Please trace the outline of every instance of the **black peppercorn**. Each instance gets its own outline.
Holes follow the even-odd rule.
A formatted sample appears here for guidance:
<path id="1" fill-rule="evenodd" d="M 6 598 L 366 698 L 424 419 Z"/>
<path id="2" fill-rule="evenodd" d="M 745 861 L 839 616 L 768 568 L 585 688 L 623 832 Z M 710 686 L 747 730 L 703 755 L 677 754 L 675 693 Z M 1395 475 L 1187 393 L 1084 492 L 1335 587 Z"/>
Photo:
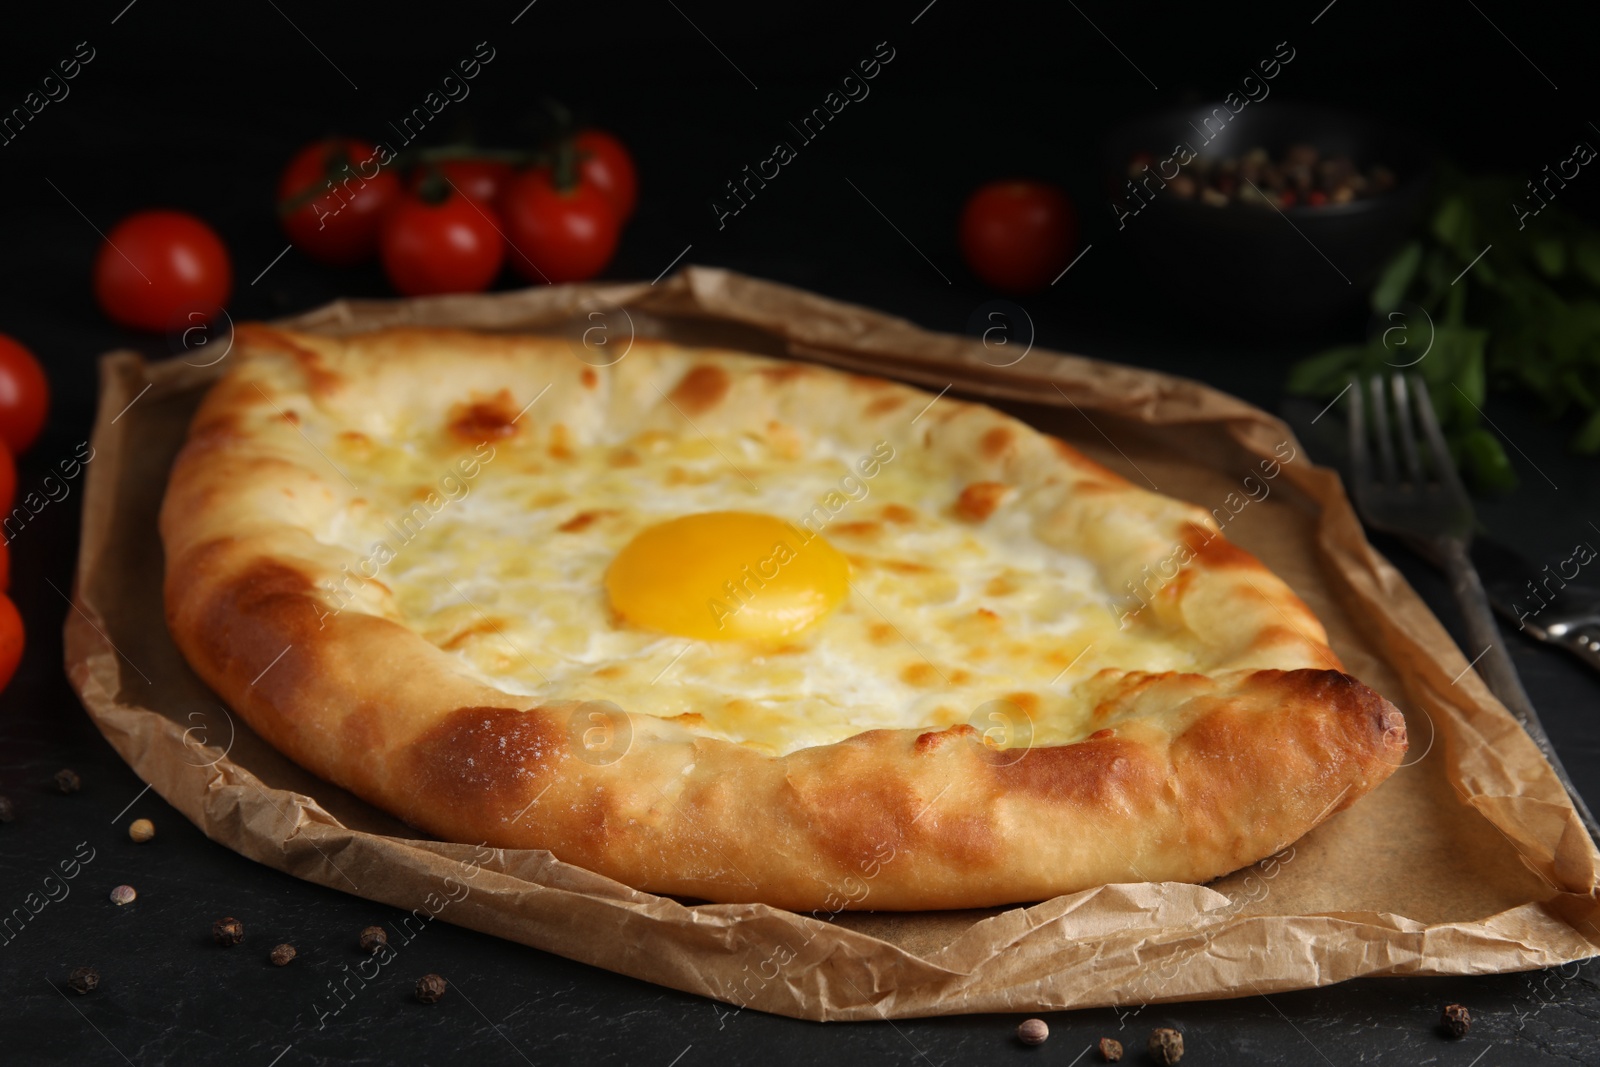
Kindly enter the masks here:
<path id="1" fill-rule="evenodd" d="M 443 996 L 447 988 L 447 982 L 440 975 L 430 973 L 422 977 L 417 984 L 415 994 L 417 1000 L 423 1003 L 430 1004 L 438 1002 Z"/>
<path id="2" fill-rule="evenodd" d="M 1450 1004 L 1444 1008 L 1441 1020 L 1442 1028 L 1453 1038 L 1462 1038 L 1469 1032 L 1471 1025 L 1471 1018 L 1469 1010 L 1465 1006 L 1458 1004 Z"/>
<path id="3" fill-rule="evenodd" d="M 1017 1030 L 1017 1037 L 1023 1044 L 1033 1046 L 1044 1043 L 1049 1037 L 1049 1029 L 1044 1020 L 1033 1018 L 1026 1020 L 1020 1024 Z"/>
<path id="4" fill-rule="evenodd" d="M 232 917 L 227 917 L 218 920 L 213 924 L 212 933 L 214 941 L 219 945 L 227 947 L 241 943 L 244 938 L 244 927 L 240 921 Z"/>
<path id="5" fill-rule="evenodd" d="M 81 789 L 82 783 L 80 776 L 74 771 L 70 769 L 61 769 L 54 776 L 54 782 L 61 793 L 66 794 L 75 793 Z"/>
<path id="6" fill-rule="evenodd" d="M 362 929 L 359 935 L 359 944 L 361 949 L 371 954 L 376 954 L 379 950 L 387 945 L 387 937 L 386 930 L 381 926 L 373 925 Z"/>
<path id="7" fill-rule="evenodd" d="M 101 978 L 98 973 L 93 967 L 80 967 L 71 972 L 67 980 L 68 987 L 77 994 L 84 995 L 96 989 Z"/>
<path id="8" fill-rule="evenodd" d="M 1180 1061 L 1184 1052 L 1183 1038 L 1179 1031 L 1169 1028 L 1157 1028 L 1151 1033 L 1148 1044 L 1148 1050 L 1153 1060 L 1164 1067 L 1170 1067 Z"/>
<path id="9" fill-rule="evenodd" d="M 0 823 L 9 823 L 13 821 L 14 817 L 14 808 L 12 802 L 6 797 L 0 794 Z"/>
<path id="10" fill-rule="evenodd" d="M 1121 1061 L 1123 1054 L 1123 1046 L 1119 1041 L 1109 1038 L 1101 1038 L 1098 1045 L 1099 1051 L 1104 1060 L 1109 1063 Z"/>
<path id="11" fill-rule="evenodd" d="M 291 945 L 284 943 L 276 946 L 271 952 L 269 958 L 274 965 L 281 967 L 286 965 L 297 957 L 297 950 Z"/>

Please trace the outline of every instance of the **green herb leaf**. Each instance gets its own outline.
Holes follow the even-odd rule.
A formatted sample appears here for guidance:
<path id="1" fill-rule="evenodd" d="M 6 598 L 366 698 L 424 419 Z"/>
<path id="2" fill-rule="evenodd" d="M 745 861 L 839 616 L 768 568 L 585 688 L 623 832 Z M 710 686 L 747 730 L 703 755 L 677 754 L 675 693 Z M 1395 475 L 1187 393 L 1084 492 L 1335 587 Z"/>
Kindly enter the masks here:
<path id="1" fill-rule="evenodd" d="M 1566 263 L 1566 246 L 1563 240 L 1552 238 L 1536 241 L 1532 246 L 1532 251 L 1535 261 L 1543 272 L 1550 277 L 1560 277 L 1564 271 Z"/>
<path id="2" fill-rule="evenodd" d="M 1600 240 L 1586 239 L 1575 243 L 1573 250 L 1573 264 L 1576 270 L 1594 286 L 1600 287 Z"/>
<path id="3" fill-rule="evenodd" d="M 1595 410 L 1571 441 L 1571 446 L 1575 452 L 1586 455 L 1592 455 L 1600 451 L 1600 410 Z"/>
<path id="4" fill-rule="evenodd" d="M 1357 373 L 1371 356 L 1369 346 L 1346 346 L 1329 350 L 1297 363 L 1291 370 L 1286 386 L 1291 394 L 1313 396 L 1331 394 L 1345 387 L 1353 373 Z"/>
<path id="5" fill-rule="evenodd" d="M 1371 304 L 1374 311 L 1383 314 L 1398 308 L 1417 273 L 1423 259 L 1423 247 L 1420 241 L 1410 241 L 1384 267 L 1372 295 Z"/>
<path id="6" fill-rule="evenodd" d="M 1462 436 L 1459 444 L 1460 458 L 1472 482 L 1480 487 L 1497 490 L 1505 490 L 1515 487 L 1518 479 L 1499 440 L 1487 431 L 1480 428 L 1471 430 Z"/>

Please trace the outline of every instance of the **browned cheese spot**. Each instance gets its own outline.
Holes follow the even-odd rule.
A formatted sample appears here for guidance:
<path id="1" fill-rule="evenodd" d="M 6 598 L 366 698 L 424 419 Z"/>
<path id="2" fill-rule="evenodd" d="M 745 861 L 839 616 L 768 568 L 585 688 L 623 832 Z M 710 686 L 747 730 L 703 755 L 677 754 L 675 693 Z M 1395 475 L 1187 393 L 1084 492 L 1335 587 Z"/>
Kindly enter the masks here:
<path id="1" fill-rule="evenodd" d="M 475 399 L 467 403 L 458 403 L 452 407 L 449 428 L 461 440 L 476 443 L 508 438 L 518 432 L 514 421 L 520 412 L 509 390 L 502 389 L 493 397 L 486 399 Z"/>
<path id="2" fill-rule="evenodd" d="M 1005 694 L 1003 698 L 1016 706 L 1031 716 L 1037 715 L 1041 703 L 1038 694 L 1020 691 Z"/>
<path id="3" fill-rule="evenodd" d="M 594 509 L 580 512 L 557 527 L 560 532 L 578 532 L 586 529 L 602 518 L 616 513 L 614 509 Z"/>
<path id="4" fill-rule="evenodd" d="M 1010 490 L 1008 486 L 1002 483 L 984 481 L 970 484 L 962 490 L 955 504 L 955 513 L 961 518 L 974 522 L 981 522 L 988 518 L 1003 502 Z"/>
<path id="5" fill-rule="evenodd" d="M 1014 441 L 1014 437 L 1011 431 L 1005 427 L 995 427 L 986 432 L 980 440 L 980 452 L 986 458 L 992 460 L 998 460 L 1010 450 Z"/>
<path id="6" fill-rule="evenodd" d="M 670 393 L 670 400 L 686 414 L 691 416 L 703 413 L 721 402 L 731 388 L 731 378 L 721 367 L 709 364 L 700 364 L 691 369 Z"/>
<path id="7" fill-rule="evenodd" d="M 572 458 L 574 453 L 571 443 L 571 433 L 564 424 L 556 423 L 551 428 L 551 436 L 548 454 L 553 458 L 559 460 L 566 460 Z"/>
<path id="8" fill-rule="evenodd" d="M 988 582 L 985 590 L 987 595 L 991 596 L 1002 597 L 1018 591 L 1019 586 L 1008 576 L 997 576 Z"/>
<path id="9" fill-rule="evenodd" d="M 453 634 L 438 647 L 449 652 L 458 650 L 477 637 L 500 633 L 499 626 L 504 624 L 505 620 L 496 621 L 487 617 L 481 618 Z"/>

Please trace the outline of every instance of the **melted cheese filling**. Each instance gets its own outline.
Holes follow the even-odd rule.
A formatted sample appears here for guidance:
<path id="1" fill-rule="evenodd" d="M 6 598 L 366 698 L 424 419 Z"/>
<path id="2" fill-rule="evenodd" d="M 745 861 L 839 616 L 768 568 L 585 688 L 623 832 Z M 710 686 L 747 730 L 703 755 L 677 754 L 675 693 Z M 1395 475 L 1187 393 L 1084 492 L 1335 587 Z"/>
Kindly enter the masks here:
<path id="1" fill-rule="evenodd" d="M 563 427 L 542 427 L 477 449 L 428 436 L 385 440 L 307 425 L 307 434 L 361 489 L 362 496 L 316 535 L 360 559 L 329 603 L 395 618 L 459 661 L 462 672 L 505 691 L 548 699 L 609 700 L 632 713 L 673 718 L 701 733 L 781 754 L 879 728 L 942 728 L 969 721 L 998 745 L 1068 742 L 1089 733 L 1092 704 L 1078 684 L 1104 668 L 1156 671 L 1198 669 L 1204 654 L 1192 637 L 1142 624 L 1119 631 L 1108 591 L 1092 563 L 1039 541 L 1027 489 L 979 523 L 963 519 L 953 507 L 964 487 L 912 438 L 863 450 L 822 439 L 795 445 L 794 432 L 703 436 L 685 424 L 681 435 L 652 431 L 591 446 L 570 447 Z M 796 533 L 816 533 L 848 562 L 848 581 L 824 614 L 795 633 L 707 640 L 640 623 L 628 605 L 647 604 L 673 576 L 650 573 L 707 561 L 675 561 L 671 552 L 634 560 L 608 595 L 607 576 L 631 542 L 662 524 L 711 511 L 769 516 Z M 760 614 L 760 574 L 772 574 L 773 561 L 737 544 L 718 559 L 726 564 L 722 622 Z M 797 584 L 828 582 L 825 568 L 791 573 Z M 689 605 L 708 627 L 719 618 L 715 605 Z"/>

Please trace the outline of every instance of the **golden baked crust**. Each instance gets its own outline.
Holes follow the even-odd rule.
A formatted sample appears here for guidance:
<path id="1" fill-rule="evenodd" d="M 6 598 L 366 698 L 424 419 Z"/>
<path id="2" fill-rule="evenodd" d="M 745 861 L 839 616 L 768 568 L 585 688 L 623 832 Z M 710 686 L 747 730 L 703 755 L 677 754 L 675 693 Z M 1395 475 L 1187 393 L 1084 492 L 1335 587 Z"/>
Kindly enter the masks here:
<path id="1" fill-rule="evenodd" d="M 1405 752 L 1405 723 L 1392 705 L 1340 670 L 1318 621 L 1282 581 L 1222 537 L 1205 511 L 1140 489 L 1063 444 L 989 408 L 820 368 L 638 340 L 616 366 L 589 367 L 557 339 L 400 328 L 334 340 L 247 324 L 235 332 L 237 363 L 205 399 L 173 471 L 162 513 L 168 625 L 192 667 L 271 744 L 312 771 L 444 839 L 541 850 L 649 891 L 814 910 L 965 908 L 1026 901 L 1120 880 L 1206 881 L 1270 855 L 1385 780 Z M 708 642 L 705 662 L 655 671 L 653 640 L 602 609 L 595 564 L 645 519 L 617 487 L 739 506 L 737 486 L 821 476 L 821 458 L 850 472 L 853 457 L 892 454 L 879 489 L 825 529 L 852 564 L 851 599 L 808 638 L 778 649 Z M 998 568 L 1021 536 L 1046 577 L 1080 561 L 1114 602 L 1072 612 Z M 972 606 L 939 563 L 958 571 L 988 551 L 989 569 L 971 571 L 997 608 Z M 579 587 L 555 589 L 551 577 L 582 572 Z M 615 637 L 604 656 L 581 650 Z"/>

